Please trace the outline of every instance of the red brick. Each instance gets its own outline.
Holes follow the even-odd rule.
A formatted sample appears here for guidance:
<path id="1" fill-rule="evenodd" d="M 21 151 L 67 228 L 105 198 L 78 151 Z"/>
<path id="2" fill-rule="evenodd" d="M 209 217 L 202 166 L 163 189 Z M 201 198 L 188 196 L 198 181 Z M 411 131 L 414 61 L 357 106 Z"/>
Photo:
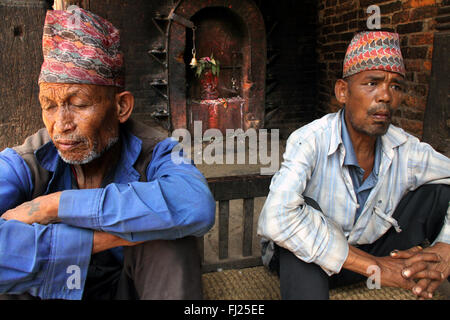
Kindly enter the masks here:
<path id="1" fill-rule="evenodd" d="M 363 7 L 367 7 L 371 5 L 378 5 L 380 4 L 380 0 L 360 0 L 360 6 Z"/>
<path id="2" fill-rule="evenodd" d="M 402 105 L 403 106 L 402 110 L 414 110 L 415 112 L 419 112 L 423 113 L 425 109 L 426 103 L 426 97 L 418 96 L 414 90 L 414 89 L 415 88 L 410 88 L 406 94 L 404 94 Z M 402 112 L 402 117 L 405 117 L 405 112 Z M 414 85 L 411 85 L 411 87 L 414 87 Z"/>
<path id="3" fill-rule="evenodd" d="M 416 8 L 411 11 L 411 20 L 419 20 L 428 18 L 433 17 L 435 17 L 437 13 L 437 7 L 419 7 L 421 8 Z"/>
<path id="4" fill-rule="evenodd" d="M 410 86 L 411 92 L 412 92 L 418 96 L 419 97 L 425 97 L 427 96 L 428 86 L 420 84 L 414 84 Z"/>
<path id="5" fill-rule="evenodd" d="M 407 2 L 406 6 L 409 7 L 416 8 L 421 7 L 434 5 L 436 4 L 436 0 L 411 0 Z"/>
<path id="6" fill-rule="evenodd" d="M 427 59 L 431 60 L 433 55 L 433 46 L 429 46 L 428 49 L 428 51 L 426 57 Z"/>
<path id="7" fill-rule="evenodd" d="M 422 71 L 422 66 L 423 62 L 421 60 L 417 59 L 404 59 L 404 62 L 406 70 L 411 71 Z"/>
<path id="8" fill-rule="evenodd" d="M 428 45 L 433 44 L 434 34 L 435 33 L 429 32 L 427 33 L 426 33 L 411 35 L 409 38 L 409 44 L 412 45 Z"/>
<path id="9" fill-rule="evenodd" d="M 403 10 L 403 11 L 393 14 L 392 19 L 392 24 L 397 25 L 395 24 L 403 23 L 409 21 L 410 15 L 409 10 Z"/>
<path id="10" fill-rule="evenodd" d="M 408 44 L 409 37 L 406 33 L 405 35 L 399 35 L 400 39 L 400 47 L 403 48 L 404 48 L 409 45 Z M 403 53 L 403 50 L 402 51 Z"/>
<path id="11" fill-rule="evenodd" d="M 344 22 L 358 18 L 357 17 L 357 13 L 356 11 L 352 11 L 352 12 L 347 13 L 342 16 L 342 18 Z"/>
<path id="12" fill-rule="evenodd" d="M 401 119 L 400 122 L 400 126 L 406 131 L 412 134 L 417 136 L 421 136 L 423 131 L 423 124 L 421 121 L 413 120 Z"/>
<path id="13" fill-rule="evenodd" d="M 383 16 L 385 17 L 381 17 L 381 25 L 385 27 L 388 27 L 386 26 L 391 25 L 391 18 L 387 16 Z"/>
<path id="14" fill-rule="evenodd" d="M 393 2 L 383 5 L 379 5 L 381 14 L 387 14 L 398 11 L 402 9 L 402 5 L 401 1 L 395 1 L 397 2 Z"/>
<path id="15" fill-rule="evenodd" d="M 348 29 L 348 23 L 341 23 L 343 24 L 339 24 L 335 26 L 335 32 L 338 33 L 345 31 L 349 30 Z"/>
<path id="16" fill-rule="evenodd" d="M 355 9 L 355 4 L 350 2 L 351 3 L 347 3 L 339 5 L 336 8 L 336 13 L 340 13 L 349 12 Z"/>
<path id="17" fill-rule="evenodd" d="M 423 59 L 427 58 L 428 48 L 427 46 L 413 47 L 409 46 L 405 48 L 402 48 L 403 57 L 406 59 Z"/>
<path id="18" fill-rule="evenodd" d="M 417 72 L 413 71 L 415 72 L 407 70 L 406 69 L 405 79 L 408 81 L 414 82 L 415 80 L 415 73 Z"/>
<path id="19" fill-rule="evenodd" d="M 409 33 L 420 32 L 423 30 L 423 23 L 422 21 L 419 21 L 410 23 L 402 24 L 401 24 L 397 26 L 397 32 L 401 34 Z"/>
<path id="20" fill-rule="evenodd" d="M 402 113 L 404 118 L 406 119 L 413 120 L 422 121 L 424 116 L 424 110 L 422 109 L 415 109 L 405 108 Z"/>
<path id="21" fill-rule="evenodd" d="M 417 79 L 418 83 L 427 84 L 429 83 L 430 77 L 430 73 L 428 72 L 418 72 L 416 76 L 417 76 Z"/>
<path id="22" fill-rule="evenodd" d="M 354 21 L 350 21 L 349 24 L 349 30 L 354 29 L 356 29 L 358 26 L 358 21 L 356 20 L 352 20 Z"/>

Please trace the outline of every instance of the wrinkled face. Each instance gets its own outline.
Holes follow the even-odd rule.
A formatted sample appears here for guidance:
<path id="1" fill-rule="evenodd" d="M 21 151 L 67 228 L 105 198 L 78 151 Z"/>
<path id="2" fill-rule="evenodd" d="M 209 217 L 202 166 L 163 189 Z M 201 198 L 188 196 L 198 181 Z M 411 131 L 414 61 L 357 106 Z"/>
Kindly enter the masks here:
<path id="1" fill-rule="evenodd" d="M 79 84 L 41 83 L 39 97 L 42 110 L 42 117 L 49 134 L 61 157 L 66 162 L 72 164 L 86 164 L 99 157 L 118 140 L 119 132 L 119 123 L 115 106 L 115 93 L 114 88 L 103 86 Z"/>
<path id="2" fill-rule="evenodd" d="M 360 133 L 371 136 L 380 136 L 386 133 L 389 127 L 394 112 L 398 107 L 400 103 L 405 84 L 402 76 L 396 73 L 384 71 L 375 70 L 371 71 L 364 71 L 354 75 L 346 79 L 347 85 L 345 105 L 345 110 L 346 122 L 349 123 L 354 130 Z"/>

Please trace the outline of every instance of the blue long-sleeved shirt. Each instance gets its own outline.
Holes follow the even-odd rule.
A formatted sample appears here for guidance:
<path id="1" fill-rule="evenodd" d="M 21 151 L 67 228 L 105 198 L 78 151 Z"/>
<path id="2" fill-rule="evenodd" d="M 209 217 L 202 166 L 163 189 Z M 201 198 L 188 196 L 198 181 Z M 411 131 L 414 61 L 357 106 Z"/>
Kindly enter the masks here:
<path id="1" fill-rule="evenodd" d="M 115 171 L 114 182 L 104 188 L 94 189 L 72 190 L 71 167 L 61 160 L 54 146 L 50 141 L 35 152 L 40 165 L 52 173 L 46 194 L 62 190 L 58 213 L 61 223 L 45 225 L 36 224 L 30 225 L 17 221 L 0 219 L 0 293 L 21 293 L 26 292 L 44 299 L 81 299 L 91 255 L 93 236 L 93 231 L 98 230 L 117 235 L 129 241 L 142 241 L 160 239 L 176 239 L 189 235 L 200 236 L 206 233 L 214 224 L 215 202 L 203 176 L 194 165 L 179 160 L 183 155 L 172 152 L 177 143 L 174 139 L 167 138 L 155 146 L 152 159 L 147 169 L 147 182 L 139 182 L 140 174 L 132 167 L 141 152 L 142 141 L 128 132 L 123 132 L 121 157 Z M 26 201 L 31 200 L 33 185 L 30 171 L 24 160 L 12 149 L 8 148 L 0 152 L 0 214 Z M 74 271 L 79 270 L 79 289 L 70 278 L 75 275 Z"/>

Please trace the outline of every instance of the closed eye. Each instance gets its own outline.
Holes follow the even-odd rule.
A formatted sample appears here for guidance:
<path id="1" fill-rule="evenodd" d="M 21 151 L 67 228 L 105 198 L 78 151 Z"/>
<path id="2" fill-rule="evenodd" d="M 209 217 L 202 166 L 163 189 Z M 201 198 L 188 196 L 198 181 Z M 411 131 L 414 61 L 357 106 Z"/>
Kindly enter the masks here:
<path id="1" fill-rule="evenodd" d="M 87 104 L 72 104 L 73 107 L 80 108 L 84 108 L 88 106 Z"/>
<path id="2" fill-rule="evenodd" d="M 53 104 L 45 104 L 47 105 L 43 105 L 41 106 L 44 111 L 49 111 L 55 108 L 56 106 Z"/>

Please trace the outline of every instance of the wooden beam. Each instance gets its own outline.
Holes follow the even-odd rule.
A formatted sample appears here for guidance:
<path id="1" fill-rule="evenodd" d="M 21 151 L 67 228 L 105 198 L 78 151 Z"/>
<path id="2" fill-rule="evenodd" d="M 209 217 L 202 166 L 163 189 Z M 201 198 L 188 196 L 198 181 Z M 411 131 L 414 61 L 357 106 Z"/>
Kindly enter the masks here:
<path id="1" fill-rule="evenodd" d="M 243 222 L 243 236 L 242 251 L 244 257 L 251 256 L 252 254 L 253 227 L 254 200 L 254 198 L 246 198 L 243 202 L 243 215 L 244 213 Z"/>
<path id="2" fill-rule="evenodd" d="M 207 180 L 211 191 L 216 201 L 225 200 L 240 199 L 260 197 L 264 197 L 268 195 L 270 183 L 273 176 L 263 175 L 243 175 L 241 176 L 232 176 L 216 178 L 208 178 Z"/>
<path id="3" fill-rule="evenodd" d="M 224 259 L 228 258 L 228 245 L 229 239 L 228 241 L 229 225 L 229 203 L 228 199 L 223 201 L 219 201 L 219 259 Z"/>

